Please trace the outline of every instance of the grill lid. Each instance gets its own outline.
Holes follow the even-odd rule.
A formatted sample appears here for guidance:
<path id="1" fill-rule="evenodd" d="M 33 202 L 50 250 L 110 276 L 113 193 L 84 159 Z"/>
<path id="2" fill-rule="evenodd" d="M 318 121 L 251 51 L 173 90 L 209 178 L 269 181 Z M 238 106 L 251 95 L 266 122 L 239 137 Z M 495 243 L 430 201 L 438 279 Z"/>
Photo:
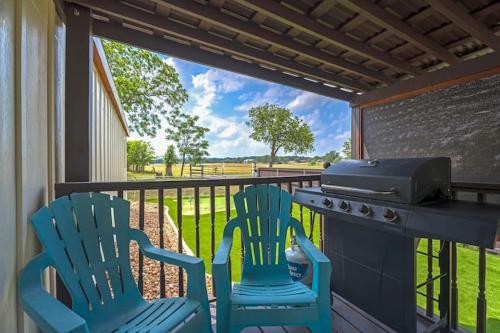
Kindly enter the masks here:
<path id="1" fill-rule="evenodd" d="M 439 157 L 437 158 L 414 158 L 367 160 L 345 160 L 330 166 L 322 172 L 321 181 L 323 191 L 333 193 L 408 204 L 418 204 L 427 201 L 441 200 L 449 195 L 451 172 L 451 162 L 449 158 Z"/>

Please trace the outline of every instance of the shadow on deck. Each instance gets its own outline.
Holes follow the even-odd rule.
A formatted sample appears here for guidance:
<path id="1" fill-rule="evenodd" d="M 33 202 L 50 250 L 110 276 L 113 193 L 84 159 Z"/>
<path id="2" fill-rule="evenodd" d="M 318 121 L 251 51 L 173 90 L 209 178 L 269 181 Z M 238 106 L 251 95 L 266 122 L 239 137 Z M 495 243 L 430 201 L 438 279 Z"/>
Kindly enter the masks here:
<path id="1" fill-rule="evenodd" d="M 332 314 L 333 322 L 333 333 L 395 333 L 395 331 L 348 302 L 340 296 L 333 294 Z M 281 327 L 257 327 L 247 328 L 241 333 L 306 333 L 310 331 L 307 328 L 301 327 L 295 327 L 283 326 Z M 432 321 L 420 315 L 417 318 L 417 332 L 422 332 L 434 323 Z M 215 331 L 215 303 L 211 303 L 212 323 Z"/>

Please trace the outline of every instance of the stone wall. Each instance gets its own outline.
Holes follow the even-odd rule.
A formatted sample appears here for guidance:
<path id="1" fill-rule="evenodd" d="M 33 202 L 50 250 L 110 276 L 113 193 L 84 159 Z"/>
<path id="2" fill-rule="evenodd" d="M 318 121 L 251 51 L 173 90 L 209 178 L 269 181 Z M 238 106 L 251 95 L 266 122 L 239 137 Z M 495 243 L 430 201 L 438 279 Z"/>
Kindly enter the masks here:
<path id="1" fill-rule="evenodd" d="M 448 156 L 452 158 L 452 180 L 456 182 L 475 182 L 500 183 L 500 75 L 489 77 L 429 92 L 415 97 L 369 108 L 363 109 L 363 138 L 365 158 L 387 158 L 437 156 Z"/>

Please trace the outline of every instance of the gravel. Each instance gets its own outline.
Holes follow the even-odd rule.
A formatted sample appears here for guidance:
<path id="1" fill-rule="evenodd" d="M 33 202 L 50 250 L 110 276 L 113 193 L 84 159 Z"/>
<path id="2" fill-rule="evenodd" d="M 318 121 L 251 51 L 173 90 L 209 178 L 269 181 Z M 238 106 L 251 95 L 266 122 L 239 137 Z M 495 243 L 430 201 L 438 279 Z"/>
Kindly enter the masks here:
<path id="1" fill-rule="evenodd" d="M 143 294 L 146 300 L 156 299 L 160 297 L 160 262 L 144 257 L 143 282 L 144 291 Z M 149 237 L 153 245 L 159 247 L 160 245 L 160 233 L 158 211 L 158 204 L 149 203 L 145 203 L 144 222 L 144 230 Z M 165 218 L 163 234 L 164 238 L 164 248 L 171 251 L 177 252 L 178 247 L 177 236 L 177 230 L 168 213 L 167 207 L 165 207 Z M 165 279 L 165 289 L 167 297 L 178 297 L 179 267 L 170 265 L 164 265 Z M 137 244 L 133 241 L 130 246 L 131 265 L 134 276 L 137 283 L 138 273 L 138 257 Z M 138 228 L 139 224 L 139 204 L 136 202 L 131 204 L 130 221 L 130 227 L 134 228 Z M 206 274 L 206 282 L 208 293 L 212 294 L 212 284 L 211 276 Z M 184 271 L 184 290 L 187 290 L 186 286 L 187 276 Z M 190 252 L 184 248 L 182 253 L 186 254 Z"/>

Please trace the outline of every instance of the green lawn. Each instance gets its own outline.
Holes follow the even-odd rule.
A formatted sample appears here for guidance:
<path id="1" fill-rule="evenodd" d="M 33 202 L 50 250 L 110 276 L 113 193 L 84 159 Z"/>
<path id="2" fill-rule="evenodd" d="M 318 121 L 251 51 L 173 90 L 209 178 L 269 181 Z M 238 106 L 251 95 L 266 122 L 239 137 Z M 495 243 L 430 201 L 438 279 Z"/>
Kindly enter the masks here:
<path id="1" fill-rule="evenodd" d="M 474 249 L 458 246 L 457 249 L 457 273 L 458 279 L 457 283 L 459 292 L 459 320 L 462 327 L 470 331 L 475 331 L 476 319 L 476 306 L 478 287 L 478 251 Z M 487 332 L 492 333 L 500 333 L 500 256 L 487 254 L 486 290 L 487 308 Z M 417 284 L 425 281 L 427 272 L 427 257 L 417 254 Z M 426 253 L 427 250 L 427 240 L 422 240 L 418 248 Z M 417 298 L 418 304 L 423 307 L 425 306 L 425 297 L 418 295 Z M 439 241 L 434 241 L 433 246 L 435 255 L 439 250 Z M 435 291 L 435 296 L 439 295 L 439 283 L 435 283 L 434 287 Z M 438 273 L 438 260 L 434 258 L 434 271 Z M 437 311 L 437 303 L 434 310 Z M 425 289 L 420 290 L 425 292 Z"/>
<path id="2" fill-rule="evenodd" d="M 200 197 L 200 255 L 204 259 L 207 272 L 211 274 L 211 222 L 209 210 L 209 197 Z M 194 253 L 196 253 L 196 238 L 194 212 L 194 200 L 188 198 L 183 200 L 183 214 L 182 222 L 183 238 Z M 215 202 L 216 213 L 215 226 L 215 247 L 216 251 L 221 240 L 225 223 L 226 225 L 225 198 L 222 196 L 217 196 Z M 236 228 L 231 255 L 232 276 L 234 281 L 239 281 L 241 273 L 241 240 L 240 231 Z M 175 223 L 178 224 L 177 213 L 177 200 L 172 198 L 165 198 L 165 204 L 169 209 L 169 213 Z M 303 213 L 305 230 L 307 235 L 309 234 L 309 211 L 304 208 Z M 316 215 L 316 220 L 314 232 L 314 240 L 317 245 L 319 242 L 319 219 Z M 300 220 L 300 210 L 298 206 L 294 204 L 293 211 L 293 215 Z M 231 217 L 235 217 L 236 213 L 233 203 L 231 201 Z M 147 202 L 157 202 L 156 199 L 148 199 Z"/>
<path id="3" fill-rule="evenodd" d="M 458 258 L 459 315 L 460 325 L 471 331 L 475 331 L 478 270 L 478 254 L 476 250 L 459 246 L 457 250 Z M 500 333 L 500 256 L 487 255 L 486 294 L 488 311 L 487 326 L 487 333 Z M 209 201 L 209 197 L 200 196 L 200 253 L 205 262 L 207 272 L 211 273 L 211 249 Z M 194 200 L 188 197 L 183 200 L 183 238 L 191 249 L 196 253 L 196 242 L 194 212 Z M 224 196 L 217 196 L 215 201 L 216 205 L 215 233 L 216 237 L 215 241 L 216 249 L 220 242 L 226 221 L 225 200 Z M 233 281 L 239 281 L 241 272 L 241 246 L 239 230 L 236 230 L 231 256 Z M 425 280 L 427 272 L 427 258 L 417 254 L 417 284 Z M 173 198 L 165 198 L 165 203 L 169 208 L 169 214 L 177 224 L 177 200 Z M 306 235 L 309 231 L 309 211 L 304 208 L 303 212 Z M 314 235 L 315 244 L 319 243 L 319 220 L 316 216 Z M 425 307 L 425 297 L 417 296 L 418 305 Z M 421 251 L 426 251 L 427 247 L 426 241 L 422 240 L 419 246 Z M 294 204 L 293 215 L 299 219 L 299 207 Z M 439 283 L 435 282 L 435 296 L 439 295 Z M 237 214 L 231 201 L 231 218 Z M 439 249 L 438 241 L 434 241 L 434 248 L 435 255 Z M 435 258 L 433 271 L 438 272 L 438 262 Z M 157 202 L 152 197 L 148 202 Z M 436 303 L 435 311 L 437 314 L 438 308 Z"/>

